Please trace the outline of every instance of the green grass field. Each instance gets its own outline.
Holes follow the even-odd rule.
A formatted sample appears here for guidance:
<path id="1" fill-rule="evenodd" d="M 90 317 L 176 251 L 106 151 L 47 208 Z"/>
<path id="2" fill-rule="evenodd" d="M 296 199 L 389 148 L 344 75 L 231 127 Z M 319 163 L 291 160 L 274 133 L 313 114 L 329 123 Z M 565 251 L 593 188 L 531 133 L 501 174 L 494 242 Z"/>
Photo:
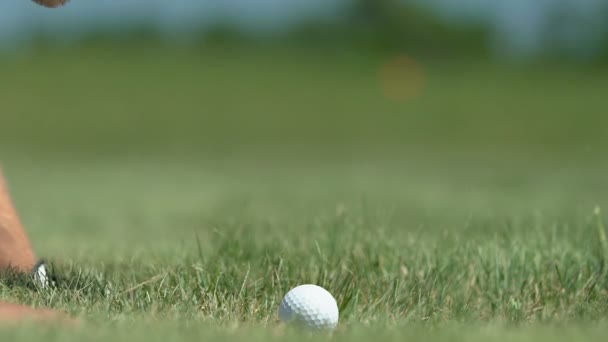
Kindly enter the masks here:
<path id="1" fill-rule="evenodd" d="M 331 340 L 530 341 L 604 340 L 608 330 L 608 242 L 602 220 L 608 210 L 607 116 L 608 70 L 552 66 L 500 66 L 484 63 L 418 60 L 426 75 L 421 96 L 402 103 L 384 97 L 377 73 L 385 58 L 346 51 L 319 51 L 270 47 L 259 49 L 231 47 L 190 50 L 145 46 L 137 47 L 98 46 L 74 50 L 43 50 L 0 57 L 0 156 L 18 206 L 39 254 L 49 259 L 61 281 L 55 290 L 36 291 L 4 281 L 0 283 L 0 299 L 63 309 L 86 322 L 79 328 L 17 326 L 0 327 L 0 340 L 92 341 L 283 340 L 310 340 L 310 336 L 279 325 L 276 312 L 282 296 L 293 286 L 307 282 L 324 286 L 335 295 L 341 309 L 341 324 Z"/>

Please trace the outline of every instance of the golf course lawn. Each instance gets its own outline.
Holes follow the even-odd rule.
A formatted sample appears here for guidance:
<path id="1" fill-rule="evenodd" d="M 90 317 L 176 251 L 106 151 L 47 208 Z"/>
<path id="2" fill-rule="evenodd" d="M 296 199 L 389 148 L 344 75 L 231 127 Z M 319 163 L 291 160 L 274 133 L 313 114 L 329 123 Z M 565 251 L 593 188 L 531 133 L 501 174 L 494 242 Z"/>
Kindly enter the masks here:
<path id="1" fill-rule="evenodd" d="M 0 158 L 17 206 L 39 255 L 49 260 L 58 279 L 56 288 L 37 291 L 6 279 L 0 283 L 0 300 L 60 309 L 82 320 L 80 326 L 10 325 L 0 327 L 0 341 L 71 341 L 310 340 L 310 335 L 282 326 L 276 314 L 283 294 L 298 284 L 315 283 L 332 292 L 340 308 L 340 325 L 333 335 L 320 335 L 321 339 L 352 341 L 386 340 L 403 341 L 604 341 L 608 331 L 608 174 L 606 95 L 608 91 L 608 70 L 555 65 L 501 66 L 488 63 L 418 59 L 416 94 L 399 99 L 386 96 L 380 70 L 392 56 L 273 47 L 260 49 L 229 46 L 196 50 L 145 45 L 139 46 L 97 45 L 0 55 Z"/>

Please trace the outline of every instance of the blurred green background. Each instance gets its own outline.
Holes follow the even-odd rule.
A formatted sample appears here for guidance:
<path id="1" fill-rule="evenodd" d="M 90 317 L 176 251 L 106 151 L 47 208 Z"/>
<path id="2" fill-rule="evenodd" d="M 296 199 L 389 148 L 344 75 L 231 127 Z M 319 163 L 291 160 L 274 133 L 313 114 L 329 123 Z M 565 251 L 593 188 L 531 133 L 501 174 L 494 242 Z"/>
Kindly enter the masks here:
<path id="1" fill-rule="evenodd" d="M 453 150 L 516 149 L 522 152 L 573 153 L 581 156 L 600 155 L 605 142 L 603 120 L 606 71 L 603 51 L 606 35 L 594 40 L 593 48 L 580 46 L 579 59 L 557 47 L 561 31 L 567 31 L 573 21 L 591 18 L 565 14 L 566 5 L 542 7 L 547 14 L 533 16 L 541 10 L 519 5 L 530 14 L 517 25 L 525 26 L 537 19 L 545 31 L 533 57 L 518 60 L 500 52 L 513 46 L 497 38 L 491 14 L 475 20 L 475 1 L 468 1 L 472 18 L 456 20 L 445 17 L 454 6 L 449 2 L 434 1 L 435 7 L 424 7 L 414 2 L 353 0 L 322 6 L 313 1 L 309 7 L 321 9 L 264 29 L 263 22 L 277 22 L 281 6 L 269 1 L 259 1 L 268 12 L 257 23 L 243 26 L 244 18 L 216 15 L 223 19 L 206 19 L 204 11 L 182 0 L 180 13 L 169 5 L 149 4 L 176 13 L 165 21 L 200 22 L 199 26 L 181 28 L 173 23 L 173 37 L 153 25 L 162 19 L 138 20 L 136 14 L 129 14 L 130 2 L 124 3 L 123 16 L 114 18 L 114 28 L 101 23 L 82 23 L 99 5 L 77 2 L 57 10 L 42 10 L 26 1 L 4 4 L 3 11 L 23 18 L 23 24 L 5 25 L 15 32 L 3 43 L 0 143 L 3 153 L 25 148 L 29 153 L 110 154 L 157 152 L 225 155 L 250 150 L 280 150 L 289 154 L 296 149 L 314 148 L 313 155 L 331 152 L 348 153 L 397 153 L 404 148 L 427 151 L 437 148 Z M 233 12 L 257 9 L 254 5 L 230 1 Z M 110 17 L 120 6 L 101 7 Z M 294 0 L 292 6 L 307 7 Z M 178 15 L 190 9 L 190 16 Z"/>
<path id="2" fill-rule="evenodd" d="M 217 10 L 219 19 L 205 19 L 208 12 L 184 0 L 180 6 L 154 1 L 148 6 L 174 14 L 168 22 L 198 23 L 163 31 L 138 3 L 126 2 L 120 7 L 77 0 L 55 11 L 38 8 L 26 1 L 2 3 L 6 28 L 10 23 L 7 12 L 23 19 L 5 37 L 0 54 L 0 156 L 15 189 L 15 196 L 36 239 L 49 239 L 38 247 L 51 255 L 57 251 L 79 253 L 91 247 L 86 244 L 65 246 L 65 234 L 86 243 L 93 236 L 115 240 L 117 231 L 133 237 L 122 242 L 160 243 L 158 236 L 186 239 L 203 221 L 239 210 L 244 217 L 297 217 L 334 209 L 337 203 L 359 203 L 363 197 L 405 213 L 408 227 L 427 221 L 463 222 L 472 213 L 490 216 L 499 213 L 590 213 L 595 205 L 606 204 L 607 138 L 606 95 L 608 91 L 608 70 L 605 63 L 606 34 L 582 42 L 593 42 L 574 49 L 557 34 L 588 17 L 568 16 L 563 7 L 518 7 L 520 12 L 537 14 L 517 18 L 515 28 L 543 18 L 542 40 L 530 50 L 517 50 L 518 33 L 501 40 L 499 17 L 479 14 L 473 1 L 468 15 L 449 2 L 424 7 L 410 2 L 358 0 L 318 7 L 281 24 L 281 4 L 265 1 L 267 13 L 248 2 L 229 2 L 237 15 Z M 603 32 L 601 3 L 591 12 L 598 23 L 593 35 Z M 247 21 L 249 9 L 257 21 Z"/>

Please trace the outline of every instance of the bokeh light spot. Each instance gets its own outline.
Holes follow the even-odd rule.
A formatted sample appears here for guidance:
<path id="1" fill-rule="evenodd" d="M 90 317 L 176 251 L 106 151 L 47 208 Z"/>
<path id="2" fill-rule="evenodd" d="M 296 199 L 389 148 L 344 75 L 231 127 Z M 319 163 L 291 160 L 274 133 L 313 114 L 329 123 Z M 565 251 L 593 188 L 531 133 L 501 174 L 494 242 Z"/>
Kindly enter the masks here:
<path id="1" fill-rule="evenodd" d="M 395 101 L 404 102 L 415 98 L 421 95 L 424 89 L 425 75 L 423 67 L 412 58 L 406 55 L 400 55 L 390 59 L 381 66 L 380 79 L 383 94 L 388 98 Z"/>

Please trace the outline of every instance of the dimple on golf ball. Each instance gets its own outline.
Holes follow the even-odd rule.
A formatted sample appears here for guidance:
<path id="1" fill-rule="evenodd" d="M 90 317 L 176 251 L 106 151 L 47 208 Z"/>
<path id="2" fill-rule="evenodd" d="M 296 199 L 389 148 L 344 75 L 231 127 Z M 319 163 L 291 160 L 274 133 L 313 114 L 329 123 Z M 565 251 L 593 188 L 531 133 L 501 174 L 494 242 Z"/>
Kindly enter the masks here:
<path id="1" fill-rule="evenodd" d="M 282 321 L 288 323 L 292 323 L 313 330 L 332 330 L 337 326 L 339 318 L 339 310 L 335 299 L 328 291 L 321 287 L 314 285 L 307 284 L 296 287 L 289 291 L 285 296 L 279 309 L 279 316 Z"/>

